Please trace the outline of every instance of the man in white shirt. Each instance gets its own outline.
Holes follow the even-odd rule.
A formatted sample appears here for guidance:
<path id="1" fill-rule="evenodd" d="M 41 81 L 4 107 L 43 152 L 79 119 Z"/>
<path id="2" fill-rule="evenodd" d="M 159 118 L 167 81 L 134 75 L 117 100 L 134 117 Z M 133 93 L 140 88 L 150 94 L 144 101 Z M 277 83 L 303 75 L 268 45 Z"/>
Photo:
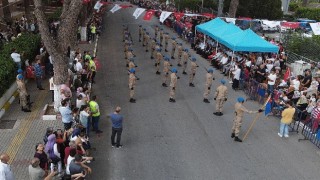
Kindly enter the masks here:
<path id="1" fill-rule="evenodd" d="M 78 59 L 77 63 L 76 61 L 75 69 L 77 72 L 81 72 L 83 68 L 82 64 L 81 63 L 82 60 L 80 59 Z"/>
<path id="2" fill-rule="evenodd" d="M 3 180 L 13 180 L 15 179 L 13 175 L 13 171 L 12 173 L 9 163 L 8 165 L 8 162 L 10 159 L 9 155 L 5 153 L 4 153 L 0 155 L 0 179 Z"/>
<path id="3" fill-rule="evenodd" d="M 16 49 L 12 49 L 11 57 L 16 64 L 17 64 L 19 70 L 20 68 L 21 70 L 21 55 L 20 54 L 16 52 Z"/>
<path id="4" fill-rule="evenodd" d="M 271 69 L 271 71 L 269 75 L 268 76 L 268 92 L 269 96 L 271 94 L 272 96 L 274 88 L 274 87 L 277 77 L 276 73 L 275 75 L 275 70 L 273 69 Z"/>
<path id="5" fill-rule="evenodd" d="M 235 70 L 232 72 L 234 76 L 233 79 L 232 87 L 235 91 L 236 90 L 239 88 L 239 84 L 241 72 L 241 70 L 238 66 L 237 64 L 235 67 Z"/>

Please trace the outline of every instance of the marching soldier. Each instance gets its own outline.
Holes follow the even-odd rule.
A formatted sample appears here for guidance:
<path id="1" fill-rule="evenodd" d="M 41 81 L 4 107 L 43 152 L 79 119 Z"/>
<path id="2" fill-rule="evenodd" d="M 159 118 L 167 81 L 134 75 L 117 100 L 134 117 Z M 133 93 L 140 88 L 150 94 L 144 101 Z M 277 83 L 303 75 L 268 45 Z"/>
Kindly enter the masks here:
<path id="1" fill-rule="evenodd" d="M 126 63 L 126 67 L 129 67 L 129 60 L 134 57 L 134 55 L 132 51 L 133 51 L 131 47 L 130 47 L 126 53 L 125 54 Z"/>
<path id="2" fill-rule="evenodd" d="M 156 57 L 158 52 L 157 49 L 160 49 L 160 53 L 161 51 L 160 45 L 157 41 L 155 44 L 153 55 L 153 57 Z"/>
<path id="3" fill-rule="evenodd" d="M 172 103 L 176 102 L 175 99 L 175 94 L 177 82 L 177 79 L 179 79 L 177 75 L 177 70 L 176 68 L 172 68 L 171 72 L 172 72 L 170 76 L 171 79 L 170 84 L 170 95 L 169 102 L 174 102 Z"/>
<path id="4" fill-rule="evenodd" d="M 159 31 L 159 26 L 157 24 L 155 27 L 155 38 L 157 38 Z"/>
<path id="5" fill-rule="evenodd" d="M 196 58 L 194 57 L 192 57 L 191 62 L 191 72 L 189 80 L 189 86 L 191 87 L 195 87 L 193 83 L 193 82 L 195 75 L 197 67 L 200 67 L 194 62 L 196 62 Z"/>
<path id="6" fill-rule="evenodd" d="M 182 66 L 181 63 L 182 54 L 183 50 L 182 43 L 179 43 L 177 48 L 178 50 L 178 64 L 177 64 L 180 68 Z"/>
<path id="7" fill-rule="evenodd" d="M 127 40 L 125 40 L 124 50 L 125 54 L 129 49 L 131 46 L 131 42 Z"/>
<path id="8" fill-rule="evenodd" d="M 155 49 L 156 44 L 156 40 L 154 37 L 151 41 L 150 46 L 151 55 L 151 59 L 154 59 Z"/>
<path id="9" fill-rule="evenodd" d="M 155 58 L 156 56 L 156 64 L 155 62 L 156 69 L 156 71 L 157 69 L 156 74 L 160 75 L 160 63 L 163 58 L 163 55 L 161 53 L 161 49 L 159 48 L 157 48 L 157 52 Z"/>
<path id="10" fill-rule="evenodd" d="M 146 52 L 148 52 L 149 43 L 150 37 L 148 32 L 146 32 L 145 37 L 145 42 Z"/>
<path id="11" fill-rule="evenodd" d="M 130 68 L 129 75 L 129 87 L 130 91 L 129 94 L 130 98 L 129 102 L 134 103 L 137 101 L 133 98 L 135 93 L 135 87 L 137 78 L 136 78 L 135 74 L 135 70 L 133 67 L 131 70 Z"/>
<path id="12" fill-rule="evenodd" d="M 222 111 L 223 107 L 223 105 L 227 99 L 227 91 L 228 91 L 226 86 L 225 85 L 226 81 L 225 80 L 221 80 L 221 85 L 217 87 L 214 98 L 215 101 L 216 99 L 216 112 L 212 114 L 218 115 L 216 116 L 221 116 L 223 115 Z"/>
<path id="13" fill-rule="evenodd" d="M 123 25 L 123 34 L 122 32 L 123 38 L 123 43 L 125 41 L 128 30 L 128 27 L 125 25 Z"/>
<path id="14" fill-rule="evenodd" d="M 28 95 L 25 84 L 23 79 L 23 75 L 22 74 L 18 74 L 16 80 L 17 85 L 17 89 L 19 93 L 19 98 L 21 109 L 22 111 L 27 112 L 31 112 L 30 108 L 27 107 L 28 103 L 30 107 L 30 103 L 28 101 Z"/>
<path id="15" fill-rule="evenodd" d="M 142 45 L 145 46 L 145 38 L 146 32 L 146 28 L 143 28 L 142 31 Z"/>
<path id="16" fill-rule="evenodd" d="M 214 79 L 213 74 L 213 69 L 211 68 L 207 70 L 206 78 L 205 91 L 203 96 L 204 96 L 203 102 L 208 103 L 210 103 L 208 99 L 209 93 L 210 95 L 212 83 Z"/>
<path id="17" fill-rule="evenodd" d="M 166 32 L 164 35 L 165 45 L 165 52 L 168 52 L 168 45 L 169 37 L 169 33 Z"/>
<path id="18" fill-rule="evenodd" d="M 162 47 L 163 40 L 164 36 L 163 28 L 161 28 L 160 31 L 160 47 Z"/>
<path id="19" fill-rule="evenodd" d="M 249 114 L 256 113 L 260 112 L 259 113 L 263 111 L 264 110 L 260 109 L 257 111 L 250 111 L 246 109 L 243 105 L 243 104 L 245 100 L 243 97 L 240 97 L 236 100 L 238 101 L 235 105 L 235 118 L 233 122 L 233 124 L 231 138 L 234 138 L 234 141 L 241 142 L 243 141 L 238 137 L 240 132 L 242 121 L 243 116 L 244 112 L 251 113 Z"/>
<path id="20" fill-rule="evenodd" d="M 172 66 L 169 61 L 170 61 L 170 58 L 169 57 L 165 57 L 164 59 L 163 68 L 163 79 L 162 83 L 163 81 L 162 85 L 163 87 L 167 87 L 167 83 L 169 76 L 169 70 L 170 66 Z"/>
<path id="21" fill-rule="evenodd" d="M 190 55 L 188 53 L 189 50 L 186 48 L 182 54 L 182 58 L 183 68 L 183 73 L 181 73 L 187 75 L 186 70 L 189 58 Z"/>
<path id="22" fill-rule="evenodd" d="M 175 59 L 174 56 L 177 44 L 176 40 L 175 39 L 177 38 L 172 37 L 172 48 L 171 55 L 171 59 Z"/>
<path id="23" fill-rule="evenodd" d="M 134 68 L 138 67 L 134 62 L 134 58 L 130 58 L 129 61 L 130 61 L 128 65 L 128 69 L 130 72 L 130 69 L 134 69 Z"/>
<path id="24" fill-rule="evenodd" d="M 141 39 L 143 31 L 142 25 L 139 25 L 139 42 L 141 42 Z"/>

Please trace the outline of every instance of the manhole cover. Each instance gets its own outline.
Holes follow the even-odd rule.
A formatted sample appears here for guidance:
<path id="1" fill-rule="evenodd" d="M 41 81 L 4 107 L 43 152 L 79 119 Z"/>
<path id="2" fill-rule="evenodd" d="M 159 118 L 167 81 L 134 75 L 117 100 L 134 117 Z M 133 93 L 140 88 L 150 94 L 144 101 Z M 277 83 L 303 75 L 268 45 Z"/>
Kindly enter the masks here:
<path id="1" fill-rule="evenodd" d="M 14 126 L 16 122 L 16 120 L 0 120 L 0 129 L 13 129 Z"/>

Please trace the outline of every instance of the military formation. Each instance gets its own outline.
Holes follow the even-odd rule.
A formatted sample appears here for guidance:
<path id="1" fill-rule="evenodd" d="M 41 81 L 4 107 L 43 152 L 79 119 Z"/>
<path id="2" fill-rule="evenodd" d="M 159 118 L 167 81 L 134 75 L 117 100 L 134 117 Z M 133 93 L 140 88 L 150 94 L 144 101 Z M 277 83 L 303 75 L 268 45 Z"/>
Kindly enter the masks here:
<path id="1" fill-rule="evenodd" d="M 197 73 L 199 66 L 196 58 L 191 56 L 188 49 L 183 47 L 183 44 L 174 37 L 170 37 L 168 32 L 164 32 L 163 29 L 156 25 L 154 28 L 154 37 L 152 37 L 152 33 L 149 32 L 139 24 L 138 35 L 139 41 L 145 49 L 145 52 L 150 52 L 150 59 L 154 60 L 155 72 L 156 75 L 161 75 L 162 79 L 162 87 L 169 87 L 169 102 L 174 103 L 176 102 L 175 96 L 176 98 L 177 83 L 180 78 L 178 75 L 178 67 L 181 67 L 182 74 L 187 75 L 189 74 L 189 87 L 195 87 L 194 83 L 194 79 Z M 133 51 L 133 44 L 132 37 L 127 26 L 124 26 L 123 31 L 124 53 L 125 53 L 126 65 L 129 76 L 129 80 L 128 84 L 129 90 L 129 103 L 136 103 L 135 95 L 136 83 L 139 79 L 136 75 L 136 68 L 138 67 L 135 62 L 135 55 Z M 250 113 L 257 113 L 262 112 L 262 110 L 252 111 L 247 110 L 243 105 L 245 99 L 239 96 L 238 101 L 235 105 L 235 118 L 234 118 L 231 136 L 236 142 L 243 142 L 239 137 L 243 115 L 245 112 Z M 219 86 L 215 90 L 213 99 L 215 100 L 216 104 L 214 115 L 219 116 L 223 116 L 223 106 L 227 100 L 228 92 L 227 86 L 225 85 L 226 81 L 222 79 Z M 203 95 L 203 103 L 210 103 L 209 99 L 208 99 L 211 92 L 211 87 L 215 78 L 213 69 L 211 68 L 206 69 L 205 83 L 205 87 Z M 170 56 L 164 54 L 169 51 L 168 50 L 169 41 L 171 38 L 171 49 Z M 177 67 L 173 67 L 171 61 L 176 59 Z M 162 49 L 164 46 L 164 53 Z M 160 70 L 162 65 L 162 71 Z"/>

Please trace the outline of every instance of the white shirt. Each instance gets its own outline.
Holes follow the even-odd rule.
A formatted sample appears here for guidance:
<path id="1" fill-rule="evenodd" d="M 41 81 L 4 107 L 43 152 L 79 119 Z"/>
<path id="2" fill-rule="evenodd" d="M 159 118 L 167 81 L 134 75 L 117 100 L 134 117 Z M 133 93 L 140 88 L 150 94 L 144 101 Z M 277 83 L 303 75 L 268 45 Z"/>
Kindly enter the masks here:
<path id="1" fill-rule="evenodd" d="M 274 85 L 277 77 L 276 74 L 269 74 L 268 78 L 271 80 L 268 80 L 268 85 Z"/>
<path id="2" fill-rule="evenodd" d="M 293 86 L 295 90 L 299 90 L 300 85 L 300 81 L 299 81 L 296 79 L 295 79 L 291 81 L 292 85 Z"/>
<path id="3" fill-rule="evenodd" d="M 78 100 L 77 98 L 76 103 L 76 107 L 80 109 L 82 105 L 86 105 L 86 103 L 83 97 L 81 100 Z"/>
<path id="4" fill-rule="evenodd" d="M 17 63 L 21 62 L 21 55 L 15 52 L 11 53 L 11 56 L 14 62 Z"/>
<path id="5" fill-rule="evenodd" d="M 53 64 L 53 58 L 50 54 L 49 59 L 50 63 Z"/>
<path id="6" fill-rule="evenodd" d="M 233 71 L 234 77 L 234 79 L 240 80 L 241 69 L 240 68 L 236 68 L 234 72 Z"/>
<path id="7" fill-rule="evenodd" d="M 249 60 L 248 59 L 245 63 L 245 64 L 247 67 L 251 67 L 252 62 Z"/>
<path id="8" fill-rule="evenodd" d="M 266 65 L 267 71 L 267 72 L 271 72 L 272 68 L 273 68 L 273 64 L 268 64 Z"/>
<path id="9" fill-rule="evenodd" d="M 75 66 L 75 70 L 78 72 L 79 72 L 83 69 L 82 65 L 78 60 Z"/>
<path id="10" fill-rule="evenodd" d="M 67 159 L 66 170 L 66 174 L 70 175 L 69 164 L 70 166 L 71 161 L 75 159 L 75 157 L 71 157 L 70 154 Z"/>
<path id="11" fill-rule="evenodd" d="M 222 57 L 221 62 L 224 66 L 228 61 L 228 58 L 226 57 Z"/>
<path id="12" fill-rule="evenodd" d="M 4 163 L 0 161 L 0 180 L 13 180 L 15 179 L 11 170 L 10 165 Z"/>

